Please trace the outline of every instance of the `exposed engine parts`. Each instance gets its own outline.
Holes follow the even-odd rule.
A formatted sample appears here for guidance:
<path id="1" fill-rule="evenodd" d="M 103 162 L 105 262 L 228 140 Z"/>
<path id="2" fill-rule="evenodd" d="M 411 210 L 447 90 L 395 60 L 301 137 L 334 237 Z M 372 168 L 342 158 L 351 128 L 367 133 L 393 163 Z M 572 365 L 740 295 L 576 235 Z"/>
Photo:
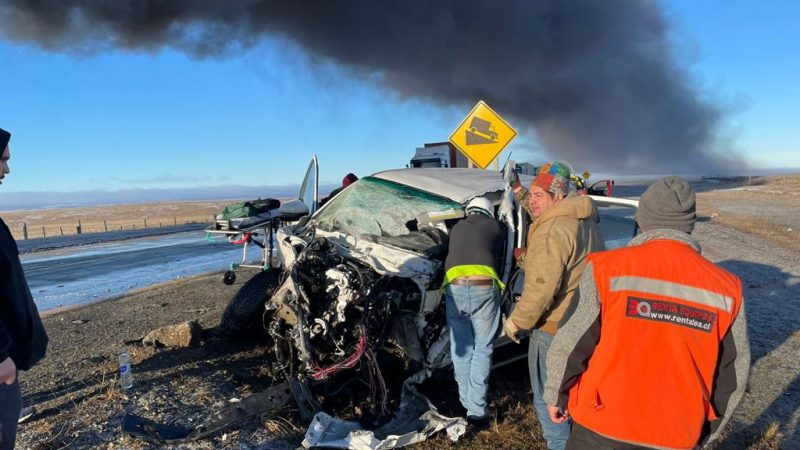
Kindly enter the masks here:
<path id="1" fill-rule="evenodd" d="M 290 379 L 313 382 L 327 380 L 342 371 L 352 369 L 347 376 L 360 378 L 366 390 L 369 409 L 377 416 L 388 414 L 386 384 L 378 362 L 381 354 L 400 359 L 405 368 L 418 367 L 423 358 L 418 336 L 414 329 L 413 318 L 421 306 L 422 298 L 421 288 L 411 279 L 379 274 L 363 263 L 341 254 L 336 245 L 321 237 L 316 237 L 300 252 L 289 271 L 288 278 L 266 304 L 265 326 L 274 346 L 275 362 L 272 369 Z"/>

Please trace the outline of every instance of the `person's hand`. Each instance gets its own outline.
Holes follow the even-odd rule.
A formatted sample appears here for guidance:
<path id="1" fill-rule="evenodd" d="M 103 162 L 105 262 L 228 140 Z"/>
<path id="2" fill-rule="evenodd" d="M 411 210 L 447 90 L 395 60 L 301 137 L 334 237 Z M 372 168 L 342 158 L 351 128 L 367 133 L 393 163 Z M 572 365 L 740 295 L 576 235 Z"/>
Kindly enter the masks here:
<path id="1" fill-rule="evenodd" d="M 522 260 L 527 251 L 527 247 L 522 247 L 520 248 L 514 248 L 513 253 L 514 258 L 517 262 L 519 264 Z"/>
<path id="2" fill-rule="evenodd" d="M 560 424 L 566 422 L 569 418 L 569 412 L 558 407 L 554 406 L 547 405 L 547 408 L 549 415 L 551 421 L 556 424 Z"/>
<path id="3" fill-rule="evenodd" d="M 15 364 L 13 360 L 9 357 L 8 357 L 0 363 L 0 384 L 4 384 L 11 385 L 15 382 L 17 373 L 17 369 Z"/>
<path id="4" fill-rule="evenodd" d="M 516 326 L 510 318 L 505 320 L 504 327 L 504 331 L 506 336 L 513 341 L 518 344 L 520 343 L 520 338 L 517 336 L 520 330 L 520 328 Z"/>

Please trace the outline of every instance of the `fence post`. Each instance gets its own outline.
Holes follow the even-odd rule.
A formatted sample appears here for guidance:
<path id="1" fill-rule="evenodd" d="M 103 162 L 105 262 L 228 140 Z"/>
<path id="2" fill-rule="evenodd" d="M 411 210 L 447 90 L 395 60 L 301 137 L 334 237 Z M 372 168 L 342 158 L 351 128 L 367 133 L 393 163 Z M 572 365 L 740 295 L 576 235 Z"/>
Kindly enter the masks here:
<path id="1" fill-rule="evenodd" d="M 82 234 L 82 229 L 81 222 L 79 219 L 78 224 L 76 227 L 76 231 L 78 235 Z"/>
<path id="2" fill-rule="evenodd" d="M 177 226 L 177 220 L 175 216 L 173 217 L 174 225 Z"/>
<path id="3" fill-rule="evenodd" d="M 28 234 L 27 223 L 23 223 L 23 237 L 26 241 L 28 238 Z"/>
<path id="4" fill-rule="evenodd" d="M 63 227 L 61 226 L 59 226 L 61 236 L 64 236 Z"/>
<path id="5" fill-rule="evenodd" d="M 142 219 L 144 220 L 144 228 L 147 228 L 147 220 L 146 218 Z"/>
<path id="6" fill-rule="evenodd" d="M 45 237 L 48 237 L 46 235 L 45 228 L 46 227 L 42 226 L 42 231 L 43 237 L 47 238 Z"/>
<path id="7" fill-rule="evenodd" d="M 107 222 L 108 221 L 104 220 L 104 231 L 106 232 L 108 231 Z"/>

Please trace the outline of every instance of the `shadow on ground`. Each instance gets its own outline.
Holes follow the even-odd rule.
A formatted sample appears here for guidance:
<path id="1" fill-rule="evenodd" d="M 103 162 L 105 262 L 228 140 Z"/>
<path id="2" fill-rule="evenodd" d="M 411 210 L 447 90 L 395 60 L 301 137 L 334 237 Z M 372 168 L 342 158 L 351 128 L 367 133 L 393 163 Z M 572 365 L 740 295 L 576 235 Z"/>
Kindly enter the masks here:
<path id="1" fill-rule="evenodd" d="M 154 354 L 133 367 L 136 389 L 144 392 L 177 376 L 200 377 L 209 376 L 224 368 L 235 385 L 249 385 L 254 392 L 270 387 L 270 380 L 259 376 L 259 371 L 263 363 L 263 358 L 259 357 L 264 350 L 251 343 L 233 342 L 218 338 L 214 330 L 210 330 L 204 343 L 200 346 L 189 348 L 154 350 Z M 61 385 L 54 389 L 40 391 L 24 396 L 23 403 L 27 405 L 37 405 L 63 398 L 64 400 L 38 412 L 33 420 L 38 421 L 71 411 L 79 406 L 82 401 L 99 395 L 109 388 L 109 383 L 114 381 L 117 373 L 115 360 L 104 365 L 113 367 L 87 377 Z"/>
<path id="2" fill-rule="evenodd" d="M 729 260 L 718 263 L 723 267 L 742 279 L 751 348 L 751 367 L 772 353 L 789 340 L 794 338 L 800 327 L 800 283 L 793 279 L 793 275 L 782 271 L 773 266 L 738 260 Z M 787 384 L 770 404 L 762 411 L 751 425 L 729 431 L 726 441 L 718 448 L 725 449 L 741 448 L 746 444 L 752 444 L 772 422 L 778 422 L 785 437 L 783 448 L 800 448 L 800 436 L 795 429 L 791 428 L 791 418 L 800 407 L 800 375 L 796 374 L 791 381 Z M 760 382 L 770 382 L 770 380 L 760 380 Z"/>

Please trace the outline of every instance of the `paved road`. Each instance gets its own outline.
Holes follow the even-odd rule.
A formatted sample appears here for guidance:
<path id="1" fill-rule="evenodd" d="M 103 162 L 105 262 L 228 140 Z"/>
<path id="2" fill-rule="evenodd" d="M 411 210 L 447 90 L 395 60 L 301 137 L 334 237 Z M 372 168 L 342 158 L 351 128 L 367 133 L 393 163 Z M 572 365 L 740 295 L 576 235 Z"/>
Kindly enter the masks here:
<path id="1" fill-rule="evenodd" d="M 186 265 L 184 261 L 230 253 L 233 246 L 224 242 L 210 243 L 202 239 L 202 235 L 195 233 L 191 237 L 183 233 L 178 236 L 173 236 L 174 244 L 163 238 L 146 242 L 139 241 L 126 244 L 117 244 L 106 253 L 101 249 L 82 251 L 75 254 L 35 260 L 23 263 L 25 273 L 32 291 L 40 287 L 84 280 L 100 277 L 116 272 L 172 263 Z M 220 261 L 220 268 L 226 267 L 227 259 Z M 162 243 L 163 246 L 152 246 L 144 245 Z"/>
<path id="2" fill-rule="evenodd" d="M 22 256 L 24 270 L 35 299 L 41 310 L 79 304 L 116 296 L 132 290 L 175 279 L 212 271 L 225 270 L 231 262 L 241 262 L 241 247 L 233 245 L 222 239 L 211 242 L 204 240 L 202 232 L 185 232 L 176 234 L 65 249 L 52 252 L 26 254 Z M 249 254 L 249 260 L 260 259 L 259 249 L 255 248 Z"/>

